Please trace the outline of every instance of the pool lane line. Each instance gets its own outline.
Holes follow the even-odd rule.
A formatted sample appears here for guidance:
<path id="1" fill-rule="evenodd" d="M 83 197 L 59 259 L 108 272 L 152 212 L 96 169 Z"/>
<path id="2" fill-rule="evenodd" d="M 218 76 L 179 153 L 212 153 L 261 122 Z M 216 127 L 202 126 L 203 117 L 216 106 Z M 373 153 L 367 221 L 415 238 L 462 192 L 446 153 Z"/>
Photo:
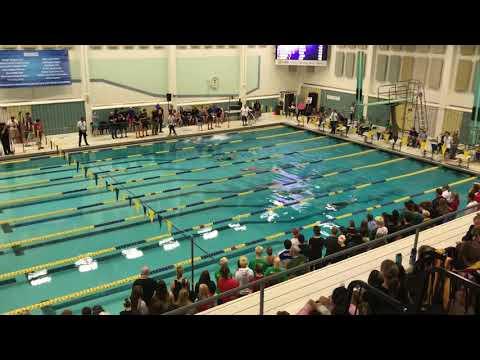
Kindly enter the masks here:
<path id="1" fill-rule="evenodd" d="M 3 161 L 0 163 L 0 167 L 6 164 L 18 163 L 23 162 L 27 162 L 41 160 L 45 159 L 62 157 L 64 155 L 46 155 L 44 156 L 39 156 L 22 159 L 11 160 Z"/>
<path id="2" fill-rule="evenodd" d="M 234 150 L 199 155 L 184 159 L 187 161 L 198 159 L 214 157 L 220 155 L 231 154 L 243 152 L 253 152 L 259 150 L 264 149 L 296 143 L 302 143 L 324 139 L 328 138 L 324 136 L 317 136 L 319 137 L 290 141 L 267 145 L 260 146 L 256 146 Z M 125 164 L 133 162 L 150 162 L 156 160 L 148 159 L 136 159 L 132 160 L 128 160 L 107 164 L 88 166 L 92 163 L 86 162 L 80 163 L 81 168 L 87 168 L 88 170 L 102 166 L 113 165 Z M 179 162 L 181 161 L 179 159 L 172 159 L 156 162 L 159 164 L 163 164 Z M 155 152 L 159 154 L 171 152 L 178 153 L 176 152 L 182 151 L 187 148 L 183 148 L 173 151 L 167 151 L 169 150 Z M 95 160 L 96 163 L 107 161 L 113 161 L 112 158 L 100 160 Z M 142 154 L 138 154 L 136 155 L 130 155 L 126 157 L 136 157 L 143 155 Z M 213 145 L 206 146 L 211 148 Z M 191 149 L 194 147 L 190 147 L 187 149 Z M 121 157 L 123 160 L 125 157 Z"/>
<path id="3" fill-rule="evenodd" d="M 122 168 L 100 172 L 94 172 L 90 169 L 98 167 L 96 166 L 88 167 L 80 164 L 81 169 L 87 168 L 86 173 L 88 175 L 92 173 L 102 174 L 103 173 L 112 173 L 125 172 L 130 169 L 145 168 L 149 171 L 156 169 L 154 168 L 169 163 L 174 163 L 193 160 L 211 157 L 240 152 L 251 152 L 265 147 L 261 146 L 254 149 L 253 147 L 226 152 L 220 152 L 212 154 L 201 155 L 183 159 L 175 159 L 160 161 L 158 161 L 153 164 L 133 166 L 133 167 Z M 0 186 L 0 193 L 7 189 L 12 189 L 20 191 L 25 189 L 18 189 L 18 187 L 23 187 L 32 186 L 31 188 L 37 187 L 52 182 L 61 180 L 82 178 L 87 181 L 88 179 L 81 175 L 73 175 L 67 177 L 48 179 L 25 183 Z M 311 141 L 326 138 L 324 135 L 319 137 L 306 139 L 306 140 Z M 34 175 L 43 175 L 50 172 L 45 172 Z M 274 146 L 282 146 L 285 144 L 279 143 Z M 142 161 L 155 161 L 149 159 L 141 160 Z M 76 167 L 75 163 L 67 166 Z M 302 139 L 295 142 L 305 142 Z M 70 171 L 73 169 L 60 170 L 63 171 Z M 132 174 L 144 172 L 142 171 L 138 172 L 134 172 Z M 31 176 L 35 174 L 23 175 L 26 176 Z M 291 152 L 292 155 L 295 152 Z M 139 157 L 142 154 L 138 154 Z M 138 161 L 137 159 L 132 161 Z M 10 178 L 16 178 L 15 176 Z M 56 183 L 51 185 L 57 185 Z M 267 145 L 266 147 L 271 147 Z"/>
<path id="4" fill-rule="evenodd" d="M 22 176 L 16 176 L 10 177 L 6 175 L 9 175 L 19 173 L 19 174 L 23 173 L 27 173 L 36 171 L 40 171 L 53 169 L 72 166 L 73 165 L 66 164 L 63 164 L 59 165 L 54 165 L 42 167 L 26 169 L 8 171 L 0 172 L 0 176 L 2 176 L 4 180 L 5 179 L 20 177 Z M 40 175 L 38 174 L 26 174 L 28 175 L 23 175 L 25 176 Z M 63 170 L 61 171 L 65 171 L 67 170 Z"/>
<path id="5" fill-rule="evenodd" d="M 5 175 L 4 179 L 27 177 L 37 175 L 42 175 L 51 173 L 55 173 L 69 171 L 72 169 L 67 169 L 48 171 L 41 172 L 37 173 L 32 172 L 45 170 L 62 167 L 74 167 L 76 159 L 72 159 L 68 161 L 74 160 L 73 163 L 51 166 L 42 167 L 38 168 L 9 171 L 0 174 L 1 175 Z M 145 153 L 134 154 L 125 156 L 118 157 L 114 159 L 123 159 L 126 157 L 138 157 L 147 155 L 151 155 L 156 153 L 159 154 L 171 152 L 177 152 L 195 149 L 196 148 L 193 146 L 186 147 L 177 149 Z M 233 142 L 222 142 L 224 143 L 212 144 L 204 147 L 211 147 L 226 144 Z M 94 160 L 93 162 L 111 161 L 115 158 L 107 158 L 106 159 Z M 128 161 L 122 163 L 144 161 L 151 161 L 153 160 L 139 159 Z M 294 134 L 306 131 L 297 131 L 295 132 L 284 133 L 283 135 L 286 136 L 285 134 Z M 317 136 L 309 139 L 328 138 L 325 136 Z M 9 176 L 5 176 L 11 174 L 18 173 L 22 175 Z M 83 164 L 91 163 L 89 162 L 84 162 Z M 257 140 L 255 139 L 247 139 L 250 140 Z M 111 151 L 111 148 L 107 149 Z"/>
<path id="6" fill-rule="evenodd" d="M 350 143 L 342 143 L 317 147 L 311 149 L 296 151 L 288 153 L 280 153 L 262 157 L 245 160 L 242 160 L 209 166 L 180 171 L 176 171 L 168 173 L 156 175 L 138 179 L 133 179 L 121 181 L 111 184 L 113 186 L 128 184 L 133 183 L 138 183 L 150 180 L 156 180 L 163 177 L 169 177 L 188 173 L 197 172 L 202 172 L 208 170 L 230 166 L 235 165 L 246 164 L 259 161 L 267 160 L 278 159 L 309 151 L 324 149 L 327 149 L 350 145 Z M 181 162 L 187 159 L 178 159 L 174 162 Z M 100 175 L 99 178 L 105 180 L 104 176 Z"/>
<path id="7" fill-rule="evenodd" d="M 124 149 L 149 146 L 157 144 L 185 142 L 190 141 L 191 137 L 199 138 L 203 138 L 208 139 L 220 134 L 216 134 L 208 134 L 202 135 L 200 134 L 180 139 L 154 139 L 146 144 L 130 144 L 112 147 L 108 148 L 96 149 L 80 151 L 71 152 L 71 154 L 78 154 L 95 153 L 107 151 L 114 151 Z M 268 131 L 281 128 L 288 129 L 288 127 L 284 125 L 274 125 L 270 127 L 257 128 L 246 130 L 229 132 L 228 130 L 221 134 L 236 135 L 246 133 Z"/>
<path id="8" fill-rule="evenodd" d="M 151 151 L 143 153 L 119 156 L 102 159 L 93 160 L 85 161 L 80 161 L 83 165 L 116 160 L 121 159 L 136 157 L 141 157 L 149 155 L 162 154 L 183 151 L 200 149 L 201 150 L 208 148 L 215 148 L 224 145 L 241 143 L 243 142 L 256 141 L 258 138 L 253 138 L 251 139 L 239 139 L 221 142 L 213 144 L 203 145 L 194 145 L 185 147 L 169 149 L 167 150 Z M 299 130 L 301 131 L 292 131 L 284 133 L 283 132 L 283 136 L 297 135 L 300 133 L 305 133 L 306 131 Z M 312 141 L 319 138 L 326 138 L 326 136 L 314 134 L 316 135 L 308 140 Z M 79 160 L 73 159 L 77 162 Z M 131 161 L 137 161 L 136 159 Z"/>
<path id="9" fill-rule="evenodd" d="M 127 181 L 114 184 L 115 185 L 131 183 L 136 183 L 156 179 L 160 177 L 166 177 L 175 176 L 181 174 L 203 171 L 215 168 L 223 167 L 256 161 L 257 161 L 279 158 L 296 153 L 294 152 L 284 154 L 274 154 L 267 157 L 257 158 L 246 160 L 233 162 L 226 162 L 221 164 L 203 168 L 196 168 L 189 170 L 185 170 L 158 175 L 140 179 L 134 179 Z M 48 193 L 43 195 L 37 195 L 13 200 L 9 200 L 0 202 L 0 209 L 9 208 L 11 205 L 28 203 L 37 203 L 37 200 L 47 199 L 51 197 L 57 198 L 69 194 L 80 192 L 88 191 L 91 189 L 101 188 L 101 186 L 93 186 L 61 192 Z M 332 145 L 327 145 L 327 147 L 317 147 L 316 149 L 350 145 L 350 143 L 346 142 Z M 94 173 L 87 174 L 90 178 L 94 178 Z M 100 175 L 100 179 L 104 179 L 104 176 Z M 172 162 L 179 162 L 178 159 Z"/>
<path id="10" fill-rule="evenodd" d="M 439 169 L 439 167 L 432 167 L 429 168 L 404 174 L 375 181 L 370 183 L 354 185 L 346 188 L 331 192 L 327 192 L 308 198 L 294 202 L 290 202 L 288 206 L 295 205 L 295 204 L 312 200 L 317 200 L 328 196 L 332 196 L 353 190 L 366 188 L 366 187 L 391 181 L 401 179 L 401 178 L 413 176 Z M 203 201 L 194 203 L 181 205 L 174 208 L 164 209 L 157 211 L 157 214 L 161 214 L 165 212 L 169 212 L 198 205 L 209 204 L 215 202 L 222 201 L 226 199 L 238 196 L 242 196 L 256 192 L 268 189 L 268 186 L 265 187 L 238 193 L 222 197 L 207 199 Z M 236 221 L 257 214 L 264 212 L 269 207 L 264 207 L 263 209 L 250 213 L 240 214 L 228 219 L 219 220 L 212 223 L 201 225 L 200 228 L 206 226 L 218 224 L 231 220 Z M 185 214 L 180 213 L 173 216 L 165 217 L 167 218 L 179 216 L 184 216 Z M 185 231 L 196 230 L 200 227 L 196 226 Z M 270 209 L 277 209 L 285 206 L 277 206 Z M 214 208 L 222 207 L 222 205 L 216 206 Z M 203 209 L 197 210 L 202 212 Z M 294 183 L 295 181 L 290 182 Z"/>
<path id="11" fill-rule="evenodd" d="M 96 166 L 88 167 L 81 165 L 81 167 L 88 169 L 87 174 L 91 173 L 98 174 L 102 174 L 106 173 L 110 174 L 122 172 L 127 172 L 131 169 L 136 169 L 147 168 L 146 172 L 147 171 L 155 170 L 163 165 L 170 163 L 175 163 L 194 160 L 201 159 L 223 155 L 241 152 L 253 152 L 260 149 L 265 148 L 272 147 L 267 145 L 253 148 L 252 147 L 248 148 L 231 151 L 200 155 L 192 157 L 159 161 L 157 161 L 152 164 L 142 165 L 138 165 L 130 167 L 113 169 L 114 170 L 96 171 L 91 170 L 92 168 L 96 168 Z M 297 151 L 293 151 L 287 154 L 289 155 L 299 152 L 306 152 L 308 151 L 299 150 Z M 140 171 L 138 172 L 133 172 L 128 174 L 140 173 L 144 171 Z M 283 144 L 277 144 L 274 146 L 282 146 Z M 144 159 L 146 160 L 141 161 L 154 161 Z M 115 163 L 116 166 L 121 163 Z M 310 139 L 307 140 L 311 141 Z"/>
<path id="12" fill-rule="evenodd" d="M 46 179 L 25 183 L 21 183 L 8 185 L 4 186 L 0 186 L 0 193 L 14 192 L 27 190 L 34 189 L 40 187 L 45 187 L 69 184 L 77 182 L 86 181 L 84 175 L 74 175 L 70 176 L 57 178 Z M 63 180 L 69 180 L 67 181 L 61 181 Z"/>
<path id="13" fill-rule="evenodd" d="M 438 166 L 387 178 L 364 184 L 353 185 L 346 188 L 330 192 L 325 192 L 319 195 L 289 202 L 290 203 L 270 207 L 262 205 L 262 209 L 248 213 L 235 215 L 229 218 L 214 221 L 209 223 L 197 225 L 171 234 L 166 234 L 169 236 L 175 236 L 185 232 L 193 231 L 231 221 L 238 221 L 254 215 L 260 214 L 268 210 L 273 211 L 282 208 L 288 207 L 299 204 L 306 203 L 313 200 L 317 200 L 325 197 L 338 195 L 353 190 L 362 189 L 372 185 L 384 183 L 400 179 L 406 177 L 414 176 L 439 169 Z M 4 274 L 0 274 L 0 282 L 15 276 L 53 267 L 69 263 L 71 259 L 80 260 L 82 254 L 74 257 L 31 267 L 13 272 Z M 167 236 L 164 234 L 159 236 L 107 248 L 99 250 L 99 254 L 111 253 L 116 251 L 118 252 L 128 247 L 134 247 L 153 241 L 160 240 Z M 204 204 L 222 200 L 222 198 L 213 198 L 215 199 L 203 200 Z M 236 194 L 236 196 L 243 196 L 256 191 L 249 191 Z M 324 212 L 323 208 L 319 213 L 309 214 L 305 216 L 307 217 L 318 215 Z M 228 229 L 230 227 L 226 227 L 221 229 L 217 228 L 211 230 L 217 230 L 219 231 Z M 87 256 L 98 256 L 93 252 L 89 252 Z M 188 206 L 179 207 L 177 208 L 184 208 Z M 406 199 L 403 196 L 401 200 Z M 394 201 L 398 202 L 398 199 Z M 183 214 L 178 215 L 183 216 Z"/>
<path id="14" fill-rule="evenodd" d="M 137 274 L 122 279 L 97 286 L 50 299 L 46 301 L 15 309 L 4 313 L 6 315 L 16 315 L 21 314 L 27 311 L 31 311 L 75 299 L 80 298 L 123 285 L 130 283 L 140 276 Z M 245 243 L 240 244 L 204 255 L 194 258 L 193 262 L 199 262 L 209 257 L 217 256 L 223 253 L 227 254 L 232 251 L 265 241 L 269 241 L 289 234 L 291 231 L 282 231 Z M 418 193 L 402 197 L 395 200 L 363 209 L 358 210 L 353 212 L 337 216 L 333 219 L 343 219 L 364 212 L 369 212 L 375 209 L 405 201 L 409 199 L 431 193 L 435 191 L 437 187 Z M 187 259 L 174 264 L 168 265 L 151 271 L 151 275 L 173 269 L 179 265 L 191 265 L 191 259 Z M 452 187 L 468 182 L 474 181 L 478 178 L 475 176 L 448 184 Z M 315 222 L 310 224 L 300 226 L 299 229 L 307 229 L 319 224 Z"/>
<path id="15" fill-rule="evenodd" d="M 264 170 L 250 173 L 238 174 L 234 176 L 215 179 L 199 182 L 201 183 L 187 185 L 163 190 L 155 192 L 140 194 L 133 197 L 128 197 L 124 199 L 128 201 L 139 198 L 145 198 L 150 200 L 148 201 L 162 200 L 160 199 L 154 199 L 155 196 L 174 191 L 190 189 L 201 186 L 208 185 L 214 183 L 220 183 L 239 178 L 270 172 L 270 170 Z M 299 164 L 305 165 L 334 160 L 342 158 L 358 156 L 377 151 L 374 149 L 371 149 L 344 155 L 304 162 Z M 88 204 L 72 210 L 74 208 L 67 208 L 67 211 L 77 211 L 89 207 L 106 205 L 115 202 L 110 200 L 104 202 L 100 202 L 92 204 Z M 394 159 L 368 165 L 370 167 L 377 167 L 404 160 L 406 158 L 398 158 Z M 318 174 L 307 177 L 304 179 L 314 179 L 332 176 L 332 172 L 325 174 Z M 335 171 L 335 174 L 358 170 L 364 168 L 363 166 L 354 168 Z M 15 222 L 18 218 L 12 218 L 5 220 L 1 220 L 0 224 Z M 288 164 L 282 167 L 283 170 L 293 167 L 293 164 Z M 34 215 L 38 218 L 43 217 L 43 213 Z M 270 186 L 275 184 L 275 182 L 269 183 L 263 186 Z M 173 181 L 180 181 L 177 179 Z M 192 179 L 186 179 L 187 181 Z"/>
<path id="16" fill-rule="evenodd" d="M 158 192 L 146 193 L 131 197 L 127 197 L 122 199 L 130 202 L 131 200 L 141 198 L 147 198 L 149 202 L 162 199 L 154 199 L 154 197 L 168 192 L 190 189 L 214 183 L 220 183 L 239 178 L 251 176 L 255 176 L 259 174 L 270 172 L 270 170 L 263 170 L 260 171 L 227 177 L 206 181 L 200 183 L 187 185 L 163 190 Z M 359 156 L 363 154 L 375 151 L 377 151 L 373 149 L 363 151 L 324 159 L 317 160 L 310 162 L 305 162 L 301 164 L 308 164 L 348 157 Z M 339 170 L 334 173 L 319 174 L 304 178 L 307 179 L 315 179 L 332 176 L 334 174 L 345 173 L 365 168 L 366 166 L 355 167 L 355 168 Z M 112 204 L 114 201 L 111 200 L 107 201 L 84 205 L 77 208 L 67 208 L 64 213 L 73 213 L 89 207 L 108 205 Z M 406 158 L 398 158 L 394 159 L 368 165 L 366 167 L 377 167 L 404 160 Z M 46 216 L 50 216 L 50 211 L 46 215 L 42 213 L 32 215 L 26 219 L 32 219 L 33 216 L 38 219 Z M 0 221 L 0 224 L 14 223 L 17 219 L 15 217 L 10 219 Z M 293 164 L 287 164 L 281 168 L 286 169 L 293 167 Z M 275 182 L 271 182 L 262 186 L 271 186 L 277 183 Z"/>

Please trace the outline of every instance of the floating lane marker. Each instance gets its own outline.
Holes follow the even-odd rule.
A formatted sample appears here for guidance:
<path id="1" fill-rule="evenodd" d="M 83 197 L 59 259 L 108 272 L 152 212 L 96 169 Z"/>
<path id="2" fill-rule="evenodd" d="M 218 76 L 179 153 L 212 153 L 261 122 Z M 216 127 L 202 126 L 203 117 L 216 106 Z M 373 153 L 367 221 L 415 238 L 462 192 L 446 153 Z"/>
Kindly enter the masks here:
<path id="1" fill-rule="evenodd" d="M 190 189 L 196 187 L 207 185 L 210 183 L 220 183 L 235 179 L 237 178 L 253 176 L 267 172 L 269 171 L 262 171 L 258 172 L 254 172 L 217 179 L 206 182 L 186 185 L 176 188 L 166 189 L 161 191 L 138 195 L 138 197 L 148 199 L 167 192 L 176 191 L 181 191 Z M 112 200 L 101 203 L 92 204 L 79 207 L 72 211 L 77 211 L 87 207 L 100 206 L 114 203 L 116 201 Z M 351 157 L 358 156 L 377 150 L 367 150 L 341 156 L 345 157 L 347 156 Z M 303 162 L 302 165 L 317 163 L 324 161 L 329 161 L 338 157 L 322 159 L 309 162 Z M 13 218 L 3 221 L 6 223 L 15 223 L 25 221 L 21 218 Z M 340 172 L 327 173 L 329 174 L 311 176 L 312 179 L 336 175 Z M 387 161 L 373 164 L 371 165 L 379 166 L 391 163 L 391 159 Z M 93 186 L 89 188 L 78 190 L 81 191 L 96 191 L 97 187 Z M 47 212 L 35 215 L 38 218 L 44 218 L 49 216 Z M 135 183 L 144 181 L 146 179 L 134 179 L 130 182 Z M 26 202 L 31 201 L 31 198 L 21 199 Z M 346 170 L 342 170 L 341 172 L 353 171 L 353 169 L 348 169 Z M 65 193 L 56 193 L 55 196 L 60 196 Z M 123 184 L 121 182 L 113 185 Z M 269 186 L 274 183 L 270 183 L 266 185 Z M 8 201 L 6 205 L 11 205 Z M 102 188 L 103 184 L 98 187 Z M 0 203 L 0 207 L 4 204 Z M 162 174 L 165 176 L 169 174 Z"/>
<path id="2" fill-rule="evenodd" d="M 90 288 L 54 298 L 46 301 L 15 309 L 5 313 L 5 315 L 16 315 L 50 306 L 83 297 L 131 283 L 138 278 L 137 274 L 122 279 Z M 215 252 L 213 256 L 216 256 L 233 251 L 258 243 L 275 239 L 285 235 L 288 235 L 289 231 L 283 231 L 246 243 L 240 244 Z M 174 269 L 176 265 L 187 265 L 191 264 L 191 259 L 188 259 L 175 264 L 166 266 L 160 269 L 153 270 L 152 273 L 160 273 L 158 272 Z M 448 184 L 453 187 L 465 183 L 474 181 L 478 177 L 470 177 Z M 430 193 L 435 191 L 436 187 L 411 196 L 411 197 L 415 197 Z M 208 254 L 203 256 L 194 258 L 194 263 L 212 256 L 212 254 Z M 316 222 L 298 227 L 301 229 L 311 228 L 319 223 Z M 353 212 L 335 217 L 334 219 L 346 218 L 346 217 L 355 215 Z M 382 204 L 376 205 L 375 208 L 380 208 L 384 206 L 390 205 L 395 202 L 393 201 Z M 354 212 L 355 214 L 370 211 L 371 207 Z"/>
<path id="3" fill-rule="evenodd" d="M 13 247 L 20 246 L 37 242 L 42 241 L 50 240 L 56 238 L 56 237 L 67 236 L 95 229 L 95 225 L 89 225 L 85 226 L 68 230 L 44 235 L 31 238 L 23 240 L 14 241 L 6 243 L 0 243 L 0 249 L 12 248 Z"/>
<path id="4" fill-rule="evenodd" d="M 163 150 L 155 152 L 151 152 L 139 154 L 130 155 L 131 157 L 136 156 L 142 156 L 158 154 L 173 152 L 178 153 L 176 152 L 191 150 L 195 148 L 194 146 L 190 146 L 186 147 L 167 150 Z M 239 140 L 235 140 L 217 143 L 218 144 L 212 144 L 206 146 L 211 148 L 232 143 L 239 143 L 244 141 L 257 140 L 256 137 L 255 139 Z M 118 157 L 114 157 L 102 159 L 93 160 L 84 162 L 83 164 L 100 163 L 98 162 L 110 161 L 120 159 L 124 159 L 125 156 L 120 156 Z M 317 140 L 321 138 L 326 138 L 326 136 L 317 136 L 309 139 L 297 140 L 283 143 L 284 144 L 295 143 L 299 143 L 307 141 L 312 141 Z M 281 135 L 285 136 L 289 136 L 297 132 L 288 132 Z M 262 148 L 282 145 L 282 143 L 278 143 L 273 145 L 267 146 L 262 146 Z M 226 152 L 224 153 L 229 153 L 249 150 L 247 149 L 241 150 Z M 151 146 L 151 144 L 146 144 L 145 146 Z"/>
<path id="5" fill-rule="evenodd" d="M 307 131 L 303 130 L 298 130 L 300 131 L 295 131 L 290 133 L 284 134 L 278 134 L 265 136 L 257 137 L 256 140 L 268 139 L 272 138 L 283 137 L 289 135 L 291 135 L 300 133 L 304 133 Z"/>
<path id="6" fill-rule="evenodd" d="M 20 273 L 27 273 L 39 268 L 44 269 L 70 262 L 74 259 L 83 258 L 87 256 L 96 256 L 101 255 L 107 252 L 113 252 L 120 247 L 112 247 L 96 252 L 77 256 L 73 258 L 61 260 L 54 262 L 36 266 L 32 268 L 23 269 L 16 272 L 0 275 L 0 281 L 15 276 Z M 282 204 L 269 208 L 271 211 L 288 206 L 300 203 L 305 203 L 311 200 L 319 199 L 328 196 L 333 196 L 351 190 L 362 188 L 387 181 L 387 178 L 370 183 L 361 185 L 356 185 L 340 190 L 334 192 L 324 193 L 316 197 L 311 197 L 296 201 L 291 202 L 287 204 Z M 220 221 L 216 221 L 212 223 L 197 225 L 191 228 L 191 230 L 202 232 L 206 232 L 211 231 L 214 224 L 218 225 L 224 222 L 235 221 L 249 217 L 256 214 L 262 213 L 265 209 L 262 209 L 251 213 L 241 214 Z M 162 235 L 150 238 L 134 243 L 137 245 L 143 242 L 157 241 L 171 235 Z M 412 176 L 438 169 L 438 167 L 431 168 L 404 174 L 406 176 Z M 223 198 L 206 199 L 198 204 L 207 203 L 224 200 Z M 453 186 L 470 181 L 476 178 L 470 178 L 449 184 Z M 348 213 L 337 216 L 335 219 L 341 219 L 349 217 L 353 215 L 352 213 Z M 166 209 L 165 211 L 172 211 L 187 207 L 188 205 L 180 205 L 175 208 Z M 379 208 L 383 206 L 378 204 L 371 207 L 366 208 L 365 211 L 370 211 L 375 208 Z M 143 214 L 125 219 L 131 220 L 144 218 Z M 410 195 L 393 201 L 398 203 L 410 198 Z M 397 179 L 401 176 L 396 176 L 388 179 Z M 429 193 L 430 189 L 420 194 Z M 275 233 L 275 236 L 281 236 Z M 123 245 L 119 248 L 122 248 L 126 245 Z M 234 195 L 240 196 L 238 193 Z"/>

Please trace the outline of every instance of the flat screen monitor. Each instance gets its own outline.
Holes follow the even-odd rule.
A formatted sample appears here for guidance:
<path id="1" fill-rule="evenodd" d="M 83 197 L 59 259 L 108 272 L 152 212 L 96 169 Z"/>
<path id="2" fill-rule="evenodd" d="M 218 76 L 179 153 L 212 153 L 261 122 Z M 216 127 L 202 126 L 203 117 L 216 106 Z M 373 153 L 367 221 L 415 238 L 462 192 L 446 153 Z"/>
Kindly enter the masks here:
<path id="1" fill-rule="evenodd" d="M 328 45 L 276 45 L 276 64 L 281 65 L 292 65 L 315 66 L 327 66 Z"/>

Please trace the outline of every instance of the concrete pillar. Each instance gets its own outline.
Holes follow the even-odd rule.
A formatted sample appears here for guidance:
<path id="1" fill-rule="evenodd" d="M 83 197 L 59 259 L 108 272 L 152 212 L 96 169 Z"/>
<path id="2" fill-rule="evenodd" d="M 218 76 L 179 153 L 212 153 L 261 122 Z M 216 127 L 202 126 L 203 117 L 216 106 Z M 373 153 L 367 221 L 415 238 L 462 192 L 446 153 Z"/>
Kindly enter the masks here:
<path id="1" fill-rule="evenodd" d="M 454 69 L 457 46 L 453 45 L 447 45 L 445 54 L 444 59 L 444 64 L 440 88 L 439 106 L 439 110 L 437 113 L 437 117 L 435 120 L 433 137 L 439 137 L 442 131 L 444 118 L 445 114 L 445 107 L 449 105 L 448 97 L 454 80 Z M 426 99 L 428 102 L 428 92 L 427 90 Z"/>
<path id="2" fill-rule="evenodd" d="M 365 77 L 363 83 L 363 103 L 368 104 L 371 85 L 371 80 L 373 72 L 375 62 L 376 50 L 376 45 L 368 45 L 366 54 L 365 73 Z M 366 118 L 368 114 L 368 106 L 363 106 L 363 117 Z"/>
<path id="3" fill-rule="evenodd" d="M 177 93 L 176 72 L 176 45 L 169 45 L 168 48 L 168 93 L 172 93 L 172 98 L 171 105 L 175 108 L 177 104 L 177 96 L 176 98 Z"/>
<path id="4" fill-rule="evenodd" d="M 247 103 L 246 102 L 247 92 L 247 52 L 248 50 L 247 45 L 241 45 L 240 48 L 240 72 L 239 93 L 239 97 L 243 104 Z"/>
<path id="5" fill-rule="evenodd" d="M 88 45 L 79 45 L 80 55 L 80 69 L 81 75 L 82 97 L 85 102 L 86 121 L 88 125 L 90 124 L 92 117 L 92 105 L 90 89 L 90 77 L 89 73 L 88 52 Z"/>

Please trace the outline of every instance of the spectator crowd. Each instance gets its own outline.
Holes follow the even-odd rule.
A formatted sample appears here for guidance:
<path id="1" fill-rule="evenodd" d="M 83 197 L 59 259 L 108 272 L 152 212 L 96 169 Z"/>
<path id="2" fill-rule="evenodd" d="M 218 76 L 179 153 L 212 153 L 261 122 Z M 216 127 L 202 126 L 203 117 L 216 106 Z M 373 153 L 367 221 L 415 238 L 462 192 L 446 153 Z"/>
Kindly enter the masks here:
<path id="1" fill-rule="evenodd" d="M 247 285 L 272 274 L 281 274 L 276 278 L 266 282 L 266 287 L 273 285 L 304 273 L 309 270 L 301 270 L 282 275 L 286 271 L 305 263 L 332 255 L 346 249 L 378 239 L 428 220 L 456 211 L 459 205 L 459 195 L 451 191 L 448 185 L 437 189 L 435 199 L 417 204 L 411 200 L 404 203 L 404 208 L 374 217 L 369 213 L 358 228 L 353 220 L 349 222 L 348 227 L 332 227 L 329 236 L 323 238 L 320 226 L 314 226 L 312 235 L 308 241 L 298 228 L 291 230 L 292 238 L 284 241 L 284 248 L 275 255 L 272 248 L 255 247 L 255 256 L 249 261 L 246 256 L 239 256 L 233 270 L 228 257 L 222 257 L 219 262 L 218 269 L 212 278 L 208 270 L 204 270 L 192 288 L 190 280 L 185 276 L 183 266 L 177 266 L 175 277 L 169 286 L 164 281 L 151 279 L 149 268 L 144 266 L 138 279 L 133 283 L 130 297 L 125 299 L 122 314 L 154 315 L 161 314 L 204 300 L 242 286 L 249 286 L 232 295 L 227 295 L 190 309 L 186 314 L 194 314 L 247 295 L 259 290 L 258 285 Z M 330 297 L 322 297 L 315 301 L 311 299 L 297 314 L 343 314 L 347 311 L 352 314 L 376 314 L 390 311 L 378 298 L 367 292 L 356 292 L 351 303 L 347 303 L 347 289 L 343 286 L 336 289 Z M 413 303 L 413 289 L 408 291 L 406 283 L 407 273 L 401 264 L 386 259 L 381 265 L 380 271 L 372 271 L 368 283 L 405 305 Z M 480 260 L 480 213 L 458 247 L 458 254 L 457 268 L 465 268 Z M 477 211 L 480 206 L 480 183 L 475 183 L 469 192 L 468 214 Z M 95 307 L 82 309 L 82 314 L 107 314 L 100 305 Z M 331 263 L 343 260 L 346 256 L 338 256 L 334 259 L 314 266 L 310 270 L 318 269 Z M 403 237 L 399 236 L 385 242 L 392 242 Z M 453 214 L 444 221 L 452 220 Z M 423 257 L 422 250 L 419 255 L 419 260 Z M 354 256 L 358 253 L 354 252 L 347 256 Z M 467 242 L 467 248 L 461 247 Z M 413 231 L 402 236 L 409 236 Z"/>

